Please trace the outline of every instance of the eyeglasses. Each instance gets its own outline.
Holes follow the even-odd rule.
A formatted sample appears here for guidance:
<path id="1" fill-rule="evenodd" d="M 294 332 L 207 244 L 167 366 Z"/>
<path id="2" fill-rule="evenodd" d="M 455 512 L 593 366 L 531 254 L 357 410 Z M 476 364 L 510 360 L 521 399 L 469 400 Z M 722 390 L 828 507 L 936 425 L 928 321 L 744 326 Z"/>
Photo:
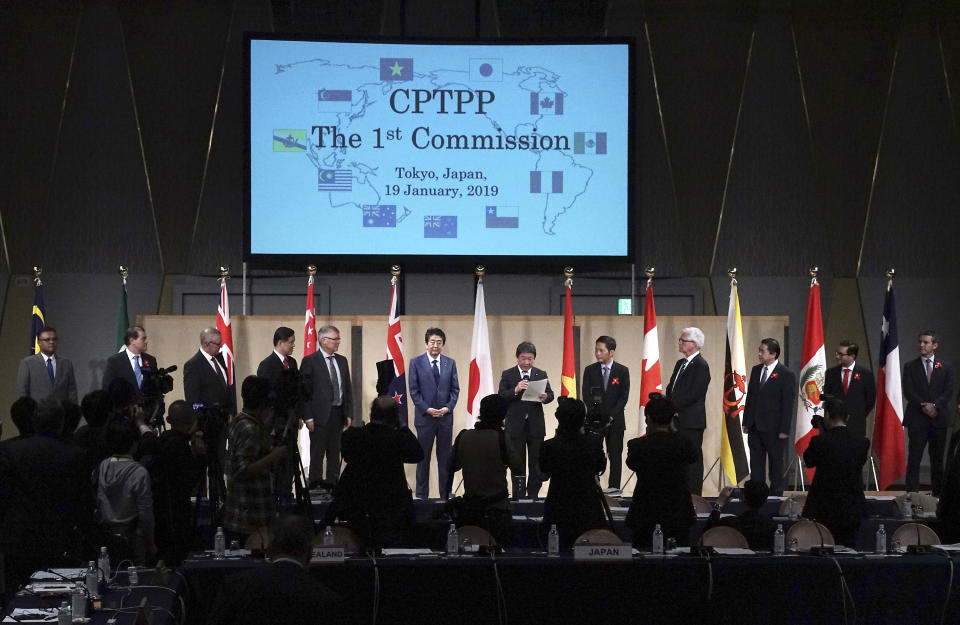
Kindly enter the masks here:
<path id="1" fill-rule="evenodd" d="M 325 336 L 320 338 L 322 339 L 320 340 L 325 340 L 323 339 L 330 340 L 335 342 L 339 342 L 341 341 L 341 337 L 333 337 Z"/>
<path id="2" fill-rule="evenodd" d="M 680 342 L 688 342 L 695 343 L 696 341 L 689 339 L 683 339 L 682 337 L 677 340 Z"/>

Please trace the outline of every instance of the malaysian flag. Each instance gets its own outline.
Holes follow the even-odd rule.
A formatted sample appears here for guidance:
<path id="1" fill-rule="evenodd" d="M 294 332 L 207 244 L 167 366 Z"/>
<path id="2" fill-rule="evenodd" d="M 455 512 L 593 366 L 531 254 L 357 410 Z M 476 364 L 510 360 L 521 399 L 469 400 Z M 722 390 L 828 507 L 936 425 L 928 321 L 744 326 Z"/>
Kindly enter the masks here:
<path id="1" fill-rule="evenodd" d="M 347 169 L 320 169 L 318 175 L 318 191 L 352 191 L 352 171 Z"/>

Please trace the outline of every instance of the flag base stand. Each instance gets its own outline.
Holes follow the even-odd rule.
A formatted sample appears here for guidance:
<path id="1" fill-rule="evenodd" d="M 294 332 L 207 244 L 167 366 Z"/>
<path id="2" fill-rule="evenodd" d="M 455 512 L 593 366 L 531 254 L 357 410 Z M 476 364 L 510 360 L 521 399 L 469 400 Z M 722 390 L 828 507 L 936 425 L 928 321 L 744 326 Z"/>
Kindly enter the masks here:
<path id="1" fill-rule="evenodd" d="M 798 491 L 797 486 L 799 480 L 800 492 L 805 492 L 805 488 L 804 471 L 801 457 L 797 455 L 797 466 L 798 468 L 793 480 L 794 491 Z M 788 474 L 793 467 L 788 467 L 784 473 L 783 478 L 785 483 Z"/>
<path id="2" fill-rule="evenodd" d="M 877 474 L 875 461 L 873 456 L 871 454 L 870 459 L 871 471 L 876 488 L 878 492 L 881 490 L 879 486 L 878 478 Z"/>

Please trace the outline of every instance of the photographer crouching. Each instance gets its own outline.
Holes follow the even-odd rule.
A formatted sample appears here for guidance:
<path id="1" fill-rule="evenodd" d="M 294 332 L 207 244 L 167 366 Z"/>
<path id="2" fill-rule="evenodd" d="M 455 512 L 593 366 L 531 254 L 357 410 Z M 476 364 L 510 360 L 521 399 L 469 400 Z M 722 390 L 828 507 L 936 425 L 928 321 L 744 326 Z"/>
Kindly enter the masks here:
<path id="1" fill-rule="evenodd" d="M 262 414 L 268 403 L 269 381 L 257 376 L 248 376 L 243 382 L 241 389 L 243 408 L 233 419 L 228 427 L 225 469 L 227 481 L 223 526 L 231 533 L 231 537 L 244 542 L 248 535 L 269 524 L 276 515 L 276 498 L 273 473 L 275 464 L 287 456 L 287 449 L 284 445 L 275 446 L 270 427 L 265 423 Z"/>

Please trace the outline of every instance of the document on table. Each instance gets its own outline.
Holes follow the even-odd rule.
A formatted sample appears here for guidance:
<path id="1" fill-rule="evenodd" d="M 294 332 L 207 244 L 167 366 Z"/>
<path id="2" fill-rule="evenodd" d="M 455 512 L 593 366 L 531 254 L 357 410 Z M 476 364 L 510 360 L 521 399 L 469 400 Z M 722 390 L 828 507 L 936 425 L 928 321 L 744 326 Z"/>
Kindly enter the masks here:
<path id="1" fill-rule="evenodd" d="M 533 401 L 540 402 L 540 395 L 546 393 L 546 389 L 548 382 L 547 378 L 540 380 L 529 380 L 527 389 L 524 392 L 521 398 L 524 401 Z"/>
<path id="2" fill-rule="evenodd" d="M 2 623 L 22 623 L 26 622 L 45 623 L 57 623 L 58 620 L 59 608 L 14 608 L 11 613 L 3 619 Z"/>

